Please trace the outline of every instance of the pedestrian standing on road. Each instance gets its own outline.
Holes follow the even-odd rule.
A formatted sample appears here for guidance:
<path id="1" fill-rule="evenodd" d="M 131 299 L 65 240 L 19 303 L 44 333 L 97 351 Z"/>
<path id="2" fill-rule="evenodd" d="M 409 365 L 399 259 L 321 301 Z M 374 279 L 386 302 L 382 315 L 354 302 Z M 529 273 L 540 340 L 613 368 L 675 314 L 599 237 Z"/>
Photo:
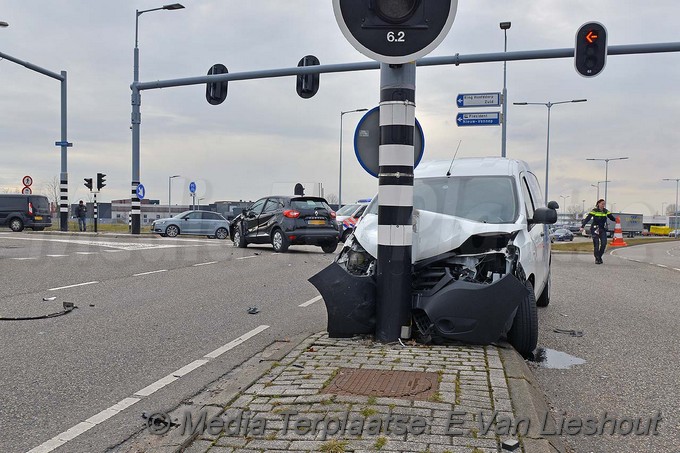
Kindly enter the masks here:
<path id="1" fill-rule="evenodd" d="M 76 215 L 78 219 L 79 231 L 83 232 L 86 231 L 86 222 L 87 208 L 83 201 L 84 200 L 80 200 L 78 205 L 76 209 Z"/>
<path id="2" fill-rule="evenodd" d="M 596 207 L 589 212 L 587 216 L 583 219 L 580 231 L 582 232 L 587 224 L 592 218 L 592 223 L 590 227 L 590 232 L 593 242 L 595 260 L 596 264 L 602 264 L 603 262 L 602 257 L 607 245 L 607 218 L 611 219 L 612 221 L 616 221 L 616 219 L 605 207 L 605 199 L 599 199 L 596 204 Z"/>

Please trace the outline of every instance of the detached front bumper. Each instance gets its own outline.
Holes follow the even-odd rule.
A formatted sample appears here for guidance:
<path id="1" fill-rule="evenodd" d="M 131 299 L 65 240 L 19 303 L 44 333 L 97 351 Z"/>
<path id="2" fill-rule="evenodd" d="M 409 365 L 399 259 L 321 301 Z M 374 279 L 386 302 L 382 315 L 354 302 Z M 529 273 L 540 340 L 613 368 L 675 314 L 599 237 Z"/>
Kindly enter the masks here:
<path id="1" fill-rule="evenodd" d="M 528 295 L 528 290 L 515 276 L 507 274 L 491 284 L 479 284 L 459 280 L 453 281 L 439 290 L 414 294 L 413 298 L 414 320 L 421 334 L 428 335 L 434 334 L 449 339 L 479 344 L 488 344 L 496 341 L 507 332 L 520 301 Z"/>
<path id="2" fill-rule="evenodd" d="M 528 294 L 526 287 L 513 275 L 507 274 L 493 283 L 485 284 L 456 280 L 429 291 L 413 292 L 412 307 L 413 319 L 421 335 L 426 336 L 434 335 L 448 339 L 478 344 L 490 344 L 506 334 L 511 324 L 518 305 Z M 376 285 L 373 277 L 352 275 L 335 262 L 309 279 L 323 297 L 328 313 L 328 332 L 330 337 L 338 338 L 375 333 Z"/>

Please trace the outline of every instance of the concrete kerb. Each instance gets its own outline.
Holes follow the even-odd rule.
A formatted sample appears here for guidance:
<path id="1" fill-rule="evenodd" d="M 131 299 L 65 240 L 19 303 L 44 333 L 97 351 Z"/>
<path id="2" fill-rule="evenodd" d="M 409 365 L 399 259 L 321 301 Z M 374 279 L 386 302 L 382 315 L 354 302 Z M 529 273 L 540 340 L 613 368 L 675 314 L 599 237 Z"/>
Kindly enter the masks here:
<path id="1" fill-rule="evenodd" d="M 523 439 L 524 453 L 570 453 L 559 436 L 540 433 L 545 423 L 545 432 L 555 432 L 556 423 L 549 408 L 544 394 L 534 376 L 522 357 L 508 343 L 501 343 L 499 351 L 501 360 L 503 364 L 514 411 L 517 418 L 525 418 L 531 421 L 527 435 Z"/>

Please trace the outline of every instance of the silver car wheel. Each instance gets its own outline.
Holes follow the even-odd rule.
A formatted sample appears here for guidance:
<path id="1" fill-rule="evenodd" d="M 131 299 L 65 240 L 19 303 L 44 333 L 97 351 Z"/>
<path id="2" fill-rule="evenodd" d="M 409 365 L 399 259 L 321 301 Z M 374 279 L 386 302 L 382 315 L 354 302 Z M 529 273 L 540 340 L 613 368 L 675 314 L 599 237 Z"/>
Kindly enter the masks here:
<path id="1" fill-rule="evenodd" d="M 217 239 L 224 240 L 228 235 L 227 230 L 224 228 L 218 228 L 215 234 L 215 236 Z"/>
<path id="2" fill-rule="evenodd" d="M 177 226 L 173 225 L 171 225 L 166 228 L 166 233 L 168 237 L 175 237 L 179 234 L 179 230 Z"/>

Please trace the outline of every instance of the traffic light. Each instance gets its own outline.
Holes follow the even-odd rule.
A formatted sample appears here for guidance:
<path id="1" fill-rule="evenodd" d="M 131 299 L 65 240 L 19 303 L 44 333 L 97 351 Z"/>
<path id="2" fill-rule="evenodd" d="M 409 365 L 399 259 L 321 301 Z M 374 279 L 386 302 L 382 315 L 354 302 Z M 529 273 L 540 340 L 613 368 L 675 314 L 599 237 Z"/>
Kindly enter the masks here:
<path id="1" fill-rule="evenodd" d="M 105 180 L 104 178 L 106 175 L 102 173 L 97 173 L 97 190 L 101 190 L 106 184 L 104 184 Z"/>
<path id="2" fill-rule="evenodd" d="M 458 0 L 333 0 L 333 7 L 337 23 L 346 39 L 360 52 L 374 60 L 390 64 L 401 64 L 411 62 L 428 54 L 443 41 L 451 27 L 455 17 Z"/>
<path id="3" fill-rule="evenodd" d="M 93 178 L 84 178 L 85 183 L 83 184 L 90 190 L 92 190 L 93 186 Z"/>
<path id="4" fill-rule="evenodd" d="M 299 96 L 306 99 L 314 96 L 318 92 L 320 77 L 319 73 L 313 73 L 311 74 L 297 75 L 296 86 L 296 90 Z M 302 67 L 316 65 L 320 64 L 318 58 L 312 55 L 307 55 L 300 60 L 297 66 Z"/>
<path id="5" fill-rule="evenodd" d="M 598 75 L 602 70 L 606 64 L 607 52 L 607 30 L 601 23 L 595 22 L 590 22 L 583 25 L 578 31 L 576 35 L 575 54 L 575 67 L 578 73 L 585 77 L 592 77 Z"/>
<path id="6" fill-rule="evenodd" d="M 227 95 L 228 81 L 212 83 L 206 83 L 206 100 L 212 105 L 219 105 L 226 99 Z M 223 64 L 215 64 L 208 70 L 208 75 L 224 74 L 229 72 Z"/>

